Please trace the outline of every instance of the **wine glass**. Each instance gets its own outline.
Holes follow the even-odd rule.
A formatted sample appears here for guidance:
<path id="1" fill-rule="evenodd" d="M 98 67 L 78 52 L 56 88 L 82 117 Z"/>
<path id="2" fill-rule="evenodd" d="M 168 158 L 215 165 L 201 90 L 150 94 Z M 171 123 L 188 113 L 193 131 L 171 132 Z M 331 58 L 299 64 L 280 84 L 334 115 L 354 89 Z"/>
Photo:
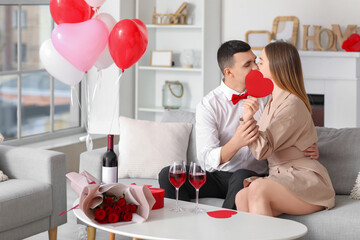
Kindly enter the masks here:
<path id="1" fill-rule="evenodd" d="M 179 189 L 184 183 L 186 179 L 186 169 L 185 162 L 183 161 L 176 161 L 178 162 L 174 162 L 170 165 L 169 172 L 169 179 L 173 186 L 175 187 L 176 191 L 176 206 L 170 210 L 180 212 L 184 211 L 184 209 L 178 205 L 178 201 Z"/>
<path id="2" fill-rule="evenodd" d="M 198 204 L 199 194 L 199 190 L 203 185 L 206 181 L 206 171 L 202 168 L 200 164 L 195 162 L 191 162 L 189 173 L 189 180 L 190 182 L 196 190 L 196 207 L 192 211 L 196 213 L 206 212 L 206 210 L 201 208 L 199 208 Z"/>

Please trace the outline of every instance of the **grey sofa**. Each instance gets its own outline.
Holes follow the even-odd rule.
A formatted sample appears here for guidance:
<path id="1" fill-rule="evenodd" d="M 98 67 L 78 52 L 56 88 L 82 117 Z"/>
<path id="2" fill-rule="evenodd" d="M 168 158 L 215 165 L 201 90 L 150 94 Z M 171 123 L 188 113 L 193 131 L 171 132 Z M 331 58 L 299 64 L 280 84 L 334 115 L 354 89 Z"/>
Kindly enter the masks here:
<path id="1" fill-rule="evenodd" d="M 354 200 L 349 198 L 350 192 L 354 185 L 357 176 L 360 170 L 360 151 L 359 147 L 360 139 L 360 128 L 336 129 L 317 127 L 317 131 L 319 139 L 318 143 L 320 155 L 319 161 L 328 169 L 331 178 L 336 192 L 336 205 L 334 209 L 319 212 L 302 216 L 283 215 L 279 217 L 295 220 L 304 224 L 308 227 L 308 234 L 300 239 L 310 239 L 345 240 L 360 239 L 360 200 Z M 88 171 L 96 177 L 101 179 L 101 161 L 105 148 L 82 153 L 80 157 L 80 172 L 84 170 Z M 190 112 L 176 110 L 174 111 L 166 111 L 163 116 L 163 121 L 168 122 L 186 122 L 195 123 L 195 114 Z M 187 156 L 189 162 L 196 159 L 195 131 L 194 127 L 190 136 Z M 154 186 L 158 186 L 157 179 L 119 179 L 119 182 L 125 183 L 150 184 Z M 223 199 L 209 198 L 200 199 L 200 203 L 212 205 L 221 207 Z M 116 147 L 114 151 L 119 151 Z"/>
<path id="2" fill-rule="evenodd" d="M 62 216 L 57 216 L 66 210 L 66 181 L 65 176 L 66 172 L 65 161 L 65 154 L 53 151 L 20 147 L 13 147 L 0 145 L 0 168 L 10 179 L 0 183 L 0 239 L 5 240 L 13 240 L 22 239 L 45 231 L 49 231 L 49 240 L 55 240 L 57 236 L 57 226 L 67 222 L 66 214 Z"/>

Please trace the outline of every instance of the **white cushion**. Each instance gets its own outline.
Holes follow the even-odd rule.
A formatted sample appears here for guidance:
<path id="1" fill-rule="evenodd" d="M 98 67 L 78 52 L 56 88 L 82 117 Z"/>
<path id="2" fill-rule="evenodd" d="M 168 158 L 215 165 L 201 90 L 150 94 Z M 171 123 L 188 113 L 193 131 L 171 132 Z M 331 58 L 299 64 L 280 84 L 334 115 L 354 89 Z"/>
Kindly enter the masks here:
<path id="1" fill-rule="evenodd" d="M 0 170 L 0 182 L 8 180 L 8 176 L 6 175 Z"/>
<path id="2" fill-rule="evenodd" d="M 155 122 L 143 120 L 136 120 L 124 117 L 120 117 L 119 165 L 118 170 L 119 178 L 151 178 L 156 179 L 158 178 L 158 174 L 162 168 L 169 165 L 175 161 L 186 161 L 186 157 L 189 139 L 192 128 L 192 123 L 173 123 Z"/>
<path id="3" fill-rule="evenodd" d="M 360 171 L 355 182 L 355 184 L 350 194 L 350 197 L 353 199 L 360 200 Z"/>

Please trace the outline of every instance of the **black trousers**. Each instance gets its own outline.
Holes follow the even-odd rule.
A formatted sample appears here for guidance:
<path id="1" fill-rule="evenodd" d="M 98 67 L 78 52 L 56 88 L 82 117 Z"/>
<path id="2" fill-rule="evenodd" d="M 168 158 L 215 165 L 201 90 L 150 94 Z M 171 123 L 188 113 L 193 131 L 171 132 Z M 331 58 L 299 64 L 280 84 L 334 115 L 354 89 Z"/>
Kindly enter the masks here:
<path id="1" fill-rule="evenodd" d="M 249 177 L 254 176 L 259 176 L 263 177 L 265 175 L 260 175 L 255 172 L 245 169 L 241 169 L 234 172 L 217 171 L 213 172 L 206 172 L 206 181 L 204 185 L 200 188 L 199 193 L 199 198 L 205 198 L 209 197 L 225 199 L 222 207 L 230 209 L 236 209 L 235 202 L 235 197 L 238 191 L 240 191 L 243 187 L 243 180 Z M 169 180 L 169 167 L 165 167 L 160 171 L 158 180 L 159 182 L 160 188 L 165 189 L 165 197 L 176 199 L 176 191 L 174 187 Z M 187 178 L 186 182 L 180 187 L 179 192 L 179 200 L 190 201 L 190 199 L 194 199 L 196 196 L 196 191 Z M 187 176 L 189 171 L 189 166 L 187 166 Z"/>

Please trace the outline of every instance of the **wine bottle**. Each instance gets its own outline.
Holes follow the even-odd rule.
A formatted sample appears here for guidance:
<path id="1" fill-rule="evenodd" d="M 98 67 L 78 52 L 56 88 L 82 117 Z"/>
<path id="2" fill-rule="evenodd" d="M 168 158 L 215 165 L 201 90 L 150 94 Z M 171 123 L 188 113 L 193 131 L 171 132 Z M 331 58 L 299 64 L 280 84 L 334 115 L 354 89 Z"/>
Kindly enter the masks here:
<path id="1" fill-rule="evenodd" d="M 113 183 L 117 183 L 118 179 L 118 161 L 117 156 L 114 151 L 113 148 L 113 139 L 114 135 L 108 135 L 107 151 L 106 152 L 103 156 L 102 167 L 102 183 L 104 184 Z"/>

